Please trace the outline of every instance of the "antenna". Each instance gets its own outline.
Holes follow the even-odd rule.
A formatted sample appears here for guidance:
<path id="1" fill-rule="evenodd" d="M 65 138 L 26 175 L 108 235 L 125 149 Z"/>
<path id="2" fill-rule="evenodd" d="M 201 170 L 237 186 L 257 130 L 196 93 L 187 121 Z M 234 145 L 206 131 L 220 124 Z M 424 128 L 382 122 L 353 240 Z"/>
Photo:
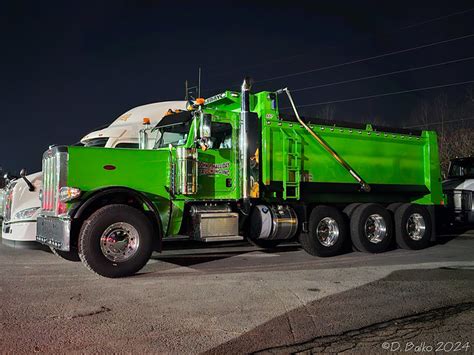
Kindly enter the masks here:
<path id="1" fill-rule="evenodd" d="M 201 97 L 201 67 L 199 67 L 198 72 L 198 97 Z"/>
<path id="2" fill-rule="evenodd" d="M 185 100 L 188 101 L 189 95 L 188 80 L 186 80 L 185 83 Z"/>

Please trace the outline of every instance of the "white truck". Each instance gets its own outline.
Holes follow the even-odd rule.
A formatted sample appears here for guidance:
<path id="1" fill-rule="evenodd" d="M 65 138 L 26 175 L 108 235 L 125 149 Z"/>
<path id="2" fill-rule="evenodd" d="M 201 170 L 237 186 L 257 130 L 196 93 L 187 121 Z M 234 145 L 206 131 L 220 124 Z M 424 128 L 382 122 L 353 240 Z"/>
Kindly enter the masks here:
<path id="1" fill-rule="evenodd" d="M 450 225 L 474 225 L 474 157 L 454 158 L 450 162 L 447 179 L 443 183 L 443 190 L 447 197 L 447 215 L 446 219 Z"/>
<path id="2" fill-rule="evenodd" d="M 41 246 L 36 241 L 36 221 L 40 206 L 39 196 L 42 185 L 42 172 L 37 172 L 9 182 L 4 192 L 2 238 L 2 243 L 12 247 L 19 247 L 36 248 Z M 154 126 L 166 115 L 169 110 L 186 110 L 186 101 L 165 101 L 136 107 L 126 112 L 120 116 L 107 127 L 92 132 L 81 138 L 81 144 L 92 147 L 126 148 L 131 149 L 139 147 L 138 135 L 143 126 L 144 117 L 148 119 L 150 126 Z"/>

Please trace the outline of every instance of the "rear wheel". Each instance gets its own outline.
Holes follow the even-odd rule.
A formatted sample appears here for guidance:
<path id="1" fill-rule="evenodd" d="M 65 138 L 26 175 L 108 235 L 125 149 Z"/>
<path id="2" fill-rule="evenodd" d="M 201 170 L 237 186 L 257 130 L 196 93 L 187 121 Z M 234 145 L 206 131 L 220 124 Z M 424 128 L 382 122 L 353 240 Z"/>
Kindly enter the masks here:
<path id="1" fill-rule="evenodd" d="M 348 224 L 350 223 L 350 219 L 352 215 L 356 208 L 360 206 L 363 203 L 352 203 L 348 205 L 343 209 L 343 213 L 345 216 Z M 352 246 L 352 250 L 355 251 L 359 251 L 353 244 Z"/>
<path id="2" fill-rule="evenodd" d="M 394 202 L 396 203 L 393 203 L 387 206 L 387 210 L 388 210 L 394 215 L 397 209 L 405 203 L 398 202 Z"/>
<path id="3" fill-rule="evenodd" d="M 113 278 L 128 276 L 138 272 L 148 261 L 153 250 L 153 244 L 152 225 L 146 216 L 140 211 L 128 205 L 115 204 L 103 207 L 95 212 L 84 223 L 79 234 L 79 255 L 83 263 L 92 271 L 102 276 Z"/>
<path id="4" fill-rule="evenodd" d="M 81 260 L 77 251 L 78 250 L 64 251 L 63 251 L 50 247 L 51 252 L 55 255 L 59 257 L 68 261 L 78 262 L 81 261 Z"/>
<path id="5" fill-rule="evenodd" d="M 316 206 L 311 212 L 309 220 L 309 229 L 308 233 L 301 233 L 299 239 L 302 246 L 305 251 L 312 255 L 327 257 L 337 255 L 343 251 L 347 237 L 347 228 L 345 218 L 339 210 L 333 207 L 327 206 Z"/>
<path id="6" fill-rule="evenodd" d="M 351 216 L 355 210 L 355 209 L 361 205 L 361 203 L 351 203 L 344 208 L 343 213 L 344 214 L 350 219 Z"/>
<path id="7" fill-rule="evenodd" d="M 396 241 L 399 247 L 405 249 L 412 249 L 416 250 L 425 248 L 429 246 L 432 232 L 431 216 L 426 207 L 420 205 L 407 203 L 399 207 L 395 213 L 395 229 Z"/>
<path id="8" fill-rule="evenodd" d="M 357 250 L 372 253 L 380 253 L 386 251 L 390 245 L 393 234 L 393 225 L 392 218 L 388 210 L 380 205 L 372 203 L 363 204 L 356 208 L 351 217 L 350 225 L 351 237 L 352 242 Z"/>

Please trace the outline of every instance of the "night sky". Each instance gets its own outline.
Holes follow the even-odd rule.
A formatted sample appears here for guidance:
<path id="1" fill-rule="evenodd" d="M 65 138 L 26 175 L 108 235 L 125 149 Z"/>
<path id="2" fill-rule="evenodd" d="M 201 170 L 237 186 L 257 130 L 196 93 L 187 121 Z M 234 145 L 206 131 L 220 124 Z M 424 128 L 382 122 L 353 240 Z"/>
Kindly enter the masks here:
<path id="1" fill-rule="evenodd" d="M 91 130 L 109 122 L 132 107 L 156 101 L 183 99 L 185 79 L 196 85 L 198 68 L 202 68 L 202 96 L 211 96 L 240 82 L 245 74 L 255 79 L 254 90 L 274 90 L 285 86 L 296 89 L 474 56 L 474 37 L 414 51 L 306 74 L 266 81 L 271 78 L 347 62 L 457 37 L 474 34 L 474 8 L 473 1 L 371 1 L 244 1 L 194 2 L 144 1 L 46 2 L 13 0 L 0 2 L 1 70 L 0 98 L 2 106 L 1 167 L 16 174 L 22 166 L 33 172 L 40 169 L 42 152 L 51 144 L 74 143 Z M 302 105 L 438 85 L 474 80 L 474 60 L 434 68 L 294 93 L 297 104 Z M 337 120 L 370 122 L 374 116 L 393 126 L 404 126 L 417 101 L 440 92 L 434 90 L 336 104 Z M 444 89 L 452 96 L 464 96 L 468 85 Z M 301 110 L 306 115 L 316 115 L 322 106 L 311 106 Z M 434 19 L 458 12 L 463 13 L 440 19 Z"/>

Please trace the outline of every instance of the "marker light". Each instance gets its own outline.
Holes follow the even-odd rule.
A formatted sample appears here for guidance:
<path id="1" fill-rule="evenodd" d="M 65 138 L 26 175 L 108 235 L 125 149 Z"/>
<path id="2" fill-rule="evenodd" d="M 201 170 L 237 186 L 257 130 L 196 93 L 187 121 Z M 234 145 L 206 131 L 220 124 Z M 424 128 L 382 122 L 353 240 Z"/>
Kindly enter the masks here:
<path id="1" fill-rule="evenodd" d="M 143 118 L 143 124 L 145 125 L 149 125 L 151 122 L 150 118 Z"/>
<path id="2" fill-rule="evenodd" d="M 195 104 L 198 105 L 203 105 L 205 103 L 205 99 L 203 98 L 198 98 L 195 100 Z"/>
<path id="3" fill-rule="evenodd" d="M 65 186 L 67 187 L 61 187 L 59 193 L 59 198 L 61 202 L 67 202 L 73 200 L 77 198 L 81 195 L 81 190 L 77 188 L 69 187 Z"/>

